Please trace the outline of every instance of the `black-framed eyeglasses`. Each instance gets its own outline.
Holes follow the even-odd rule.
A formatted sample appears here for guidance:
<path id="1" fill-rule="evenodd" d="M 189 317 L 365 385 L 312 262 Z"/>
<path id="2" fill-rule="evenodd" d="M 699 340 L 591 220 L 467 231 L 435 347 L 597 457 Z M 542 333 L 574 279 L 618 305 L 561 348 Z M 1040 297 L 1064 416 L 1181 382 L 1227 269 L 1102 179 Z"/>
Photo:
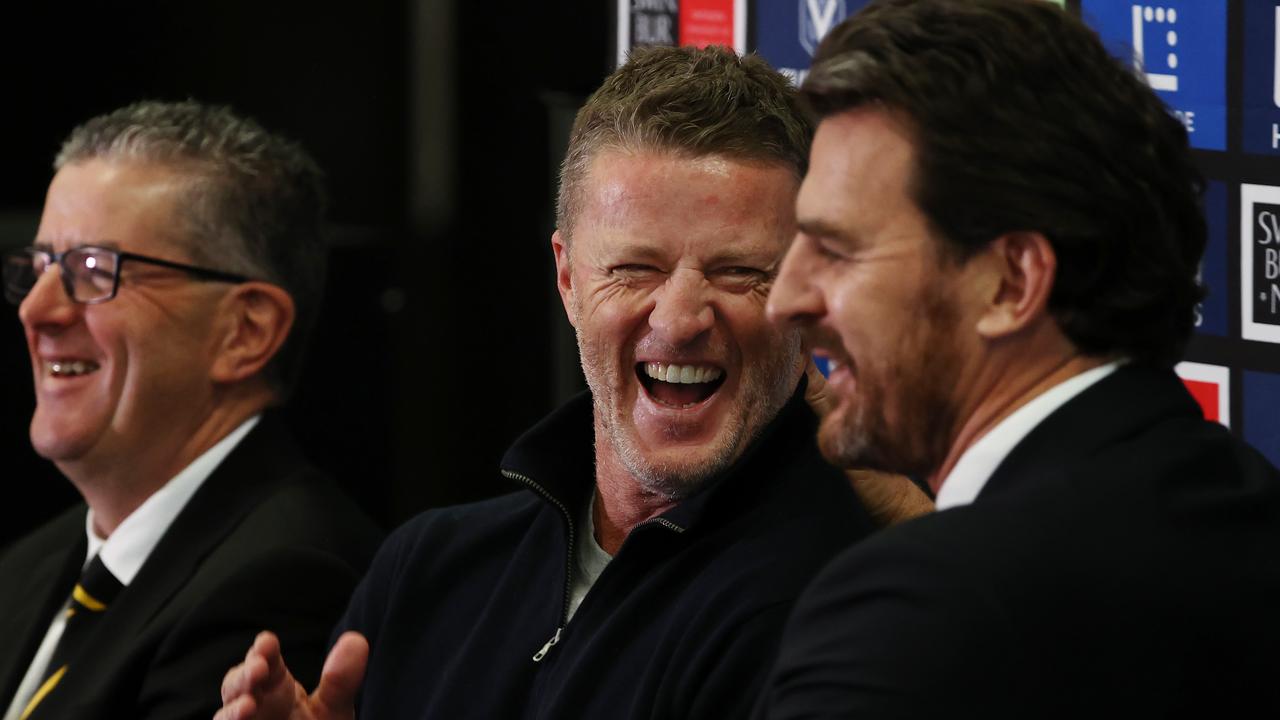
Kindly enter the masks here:
<path id="1" fill-rule="evenodd" d="M 4 293 L 7 301 L 19 305 L 33 287 L 40 276 L 55 265 L 60 267 L 62 284 L 71 301 L 83 304 L 94 304 L 106 302 L 114 298 L 118 291 L 121 268 L 126 261 L 139 262 L 184 272 L 200 280 L 235 283 L 247 282 L 251 279 L 240 275 L 97 246 L 88 245 L 73 248 L 57 253 L 35 247 L 26 248 L 5 254 L 3 262 Z"/>

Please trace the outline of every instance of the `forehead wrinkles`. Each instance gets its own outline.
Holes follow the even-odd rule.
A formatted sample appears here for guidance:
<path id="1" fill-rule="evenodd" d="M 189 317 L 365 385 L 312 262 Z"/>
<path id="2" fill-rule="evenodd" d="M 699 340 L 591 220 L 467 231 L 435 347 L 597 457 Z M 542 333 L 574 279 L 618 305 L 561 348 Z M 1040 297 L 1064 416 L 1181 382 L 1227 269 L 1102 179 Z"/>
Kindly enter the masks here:
<path id="1" fill-rule="evenodd" d="M 693 158 L 670 155 L 632 155 L 609 153 L 596 157 L 589 174 L 580 221 L 581 228 L 616 229 L 658 237 L 666 233 L 673 241 L 709 237 L 740 238 L 750 237 L 773 240 L 773 235 L 789 234 L 793 216 L 794 195 L 798 182 L 785 168 L 742 163 L 714 156 Z"/>

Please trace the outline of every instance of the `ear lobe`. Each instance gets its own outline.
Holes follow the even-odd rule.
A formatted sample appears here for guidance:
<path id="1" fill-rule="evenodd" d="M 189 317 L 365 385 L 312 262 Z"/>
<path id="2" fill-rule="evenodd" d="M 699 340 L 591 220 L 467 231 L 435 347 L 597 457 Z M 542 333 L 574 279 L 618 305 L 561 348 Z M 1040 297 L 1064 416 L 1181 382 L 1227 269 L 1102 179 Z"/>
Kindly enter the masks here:
<path id="1" fill-rule="evenodd" d="M 565 240 L 560 231 L 556 230 L 552 236 L 551 241 L 556 267 L 556 283 L 566 315 L 570 324 L 576 327 L 576 320 L 572 298 L 572 273 L 570 253 Z"/>
<path id="2" fill-rule="evenodd" d="M 986 264 L 990 267 L 995 282 L 987 286 L 990 297 L 986 298 L 987 308 L 977 324 L 978 333 L 989 340 L 1019 332 L 1041 318 L 1047 316 L 1049 299 L 1056 276 L 1056 255 L 1051 244 L 1043 234 L 1036 232 L 1014 232 L 996 238 L 986 251 Z"/>
<path id="3" fill-rule="evenodd" d="M 210 371 L 214 382 L 231 383 L 247 379 L 261 372 L 282 346 L 295 319 L 295 307 L 291 296 L 281 287 L 263 282 L 251 282 L 236 286 L 223 301 L 222 311 L 226 320 L 225 331 L 217 349 L 217 355 Z"/>

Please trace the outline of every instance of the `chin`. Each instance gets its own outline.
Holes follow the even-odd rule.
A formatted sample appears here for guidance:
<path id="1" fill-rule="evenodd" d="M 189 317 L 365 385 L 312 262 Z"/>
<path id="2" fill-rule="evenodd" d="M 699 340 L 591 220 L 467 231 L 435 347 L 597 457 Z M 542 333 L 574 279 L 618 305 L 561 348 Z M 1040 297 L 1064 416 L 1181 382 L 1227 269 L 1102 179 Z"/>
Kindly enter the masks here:
<path id="1" fill-rule="evenodd" d="M 83 430 L 57 426 L 54 421 L 42 420 L 37 413 L 30 426 L 30 441 L 35 452 L 44 459 L 55 462 L 78 459 L 86 454 L 92 445 L 92 441 Z"/>
<path id="2" fill-rule="evenodd" d="M 675 500 L 679 500 L 694 494 L 704 486 L 709 479 L 726 469 L 736 458 L 734 438 L 719 434 L 702 442 L 677 444 L 668 442 L 660 451 L 641 451 L 636 443 L 624 443 L 619 454 L 624 465 L 645 490 Z"/>

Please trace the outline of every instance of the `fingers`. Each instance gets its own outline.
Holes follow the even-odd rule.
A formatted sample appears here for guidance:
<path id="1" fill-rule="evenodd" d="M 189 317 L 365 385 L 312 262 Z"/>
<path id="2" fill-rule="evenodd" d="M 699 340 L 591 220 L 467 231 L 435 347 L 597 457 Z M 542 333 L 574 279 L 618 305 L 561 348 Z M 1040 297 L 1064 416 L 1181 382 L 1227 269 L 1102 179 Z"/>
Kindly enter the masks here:
<path id="1" fill-rule="evenodd" d="M 258 635 L 247 653 L 243 662 L 229 670 L 225 676 L 221 688 L 221 697 L 225 707 L 214 716 L 220 720 L 239 720 L 255 716 L 261 698 L 289 676 L 281 654 L 278 640 L 271 632 L 263 632 Z"/>
<path id="2" fill-rule="evenodd" d="M 934 502 L 906 476 L 883 472 L 866 470 L 847 470 L 846 474 L 864 506 L 877 524 L 883 526 L 890 526 L 931 512 L 935 509 Z"/>
<path id="3" fill-rule="evenodd" d="M 213 720 L 249 720 L 255 717 L 257 708 L 257 704 L 252 696 L 242 696 L 229 703 L 228 703 L 213 716 Z"/>
<path id="4" fill-rule="evenodd" d="M 354 707 L 356 695 L 362 683 L 369 655 L 368 641 L 359 633 L 347 632 L 340 637 L 326 660 L 319 685 L 311 697 L 312 704 L 330 716 L 338 718 L 354 718 Z"/>
<path id="5" fill-rule="evenodd" d="M 808 379 L 805 395 L 805 399 L 818 417 L 823 418 L 834 408 L 835 400 L 831 395 L 825 378 L 818 369 L 812 356 L 809 356 L 806 367 L 806 375 Z"/>

